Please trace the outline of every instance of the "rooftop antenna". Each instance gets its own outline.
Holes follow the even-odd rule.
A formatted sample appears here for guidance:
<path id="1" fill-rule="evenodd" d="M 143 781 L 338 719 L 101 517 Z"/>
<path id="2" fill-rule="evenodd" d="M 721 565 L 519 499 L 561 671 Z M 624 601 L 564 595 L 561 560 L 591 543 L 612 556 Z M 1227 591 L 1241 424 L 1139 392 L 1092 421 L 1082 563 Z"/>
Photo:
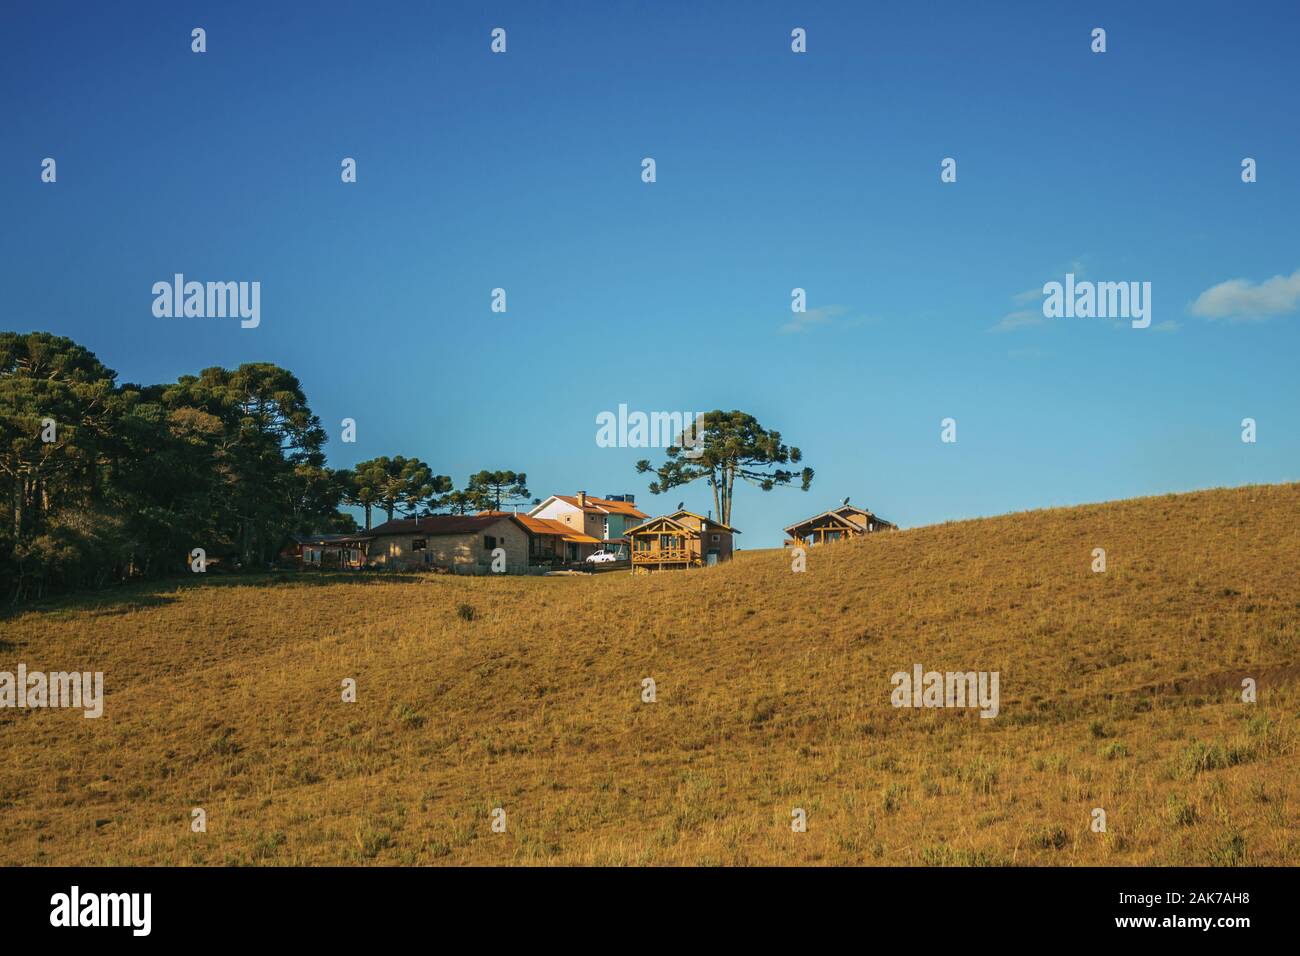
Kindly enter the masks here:
<path id="1" fill-rule="evenodd" d="M 848 505 L 850 498 L 847 496 L 843 499 L 841 507 L 844 507 Z"/>
<path id="2" fill-rule="evenodd" d="M 676 511 L 680 511 L 684 509 L 684 501 L 678 503 Z"/>

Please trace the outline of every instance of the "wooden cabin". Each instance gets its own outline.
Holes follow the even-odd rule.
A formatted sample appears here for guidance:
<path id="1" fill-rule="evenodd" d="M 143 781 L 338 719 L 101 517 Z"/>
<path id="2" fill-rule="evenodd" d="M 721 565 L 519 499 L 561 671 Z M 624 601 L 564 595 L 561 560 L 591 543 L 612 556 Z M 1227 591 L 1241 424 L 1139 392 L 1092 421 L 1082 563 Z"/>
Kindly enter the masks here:
<path id="1" fill-rule="evenodd" d="M 866 510 L 845 504 L 792 525 L 784 529 L 787 536 L 785 547 L 801 546 L 806 547 L 835 542 L 866 534 L 887 530 L 896 530 L 896 525 L 881 518 Z"/>
<path id="2" fill-rule="evenodd" d="M 631 560 L 634 573 L 708 566 L 731 559 L 733 551 L 733 536 L 740 532 L 724 524 L 685 510 L 680 510 L 672 514 L 649 519 L 643 524 L 628 531 L 626 536 L 631 543 Z"/>

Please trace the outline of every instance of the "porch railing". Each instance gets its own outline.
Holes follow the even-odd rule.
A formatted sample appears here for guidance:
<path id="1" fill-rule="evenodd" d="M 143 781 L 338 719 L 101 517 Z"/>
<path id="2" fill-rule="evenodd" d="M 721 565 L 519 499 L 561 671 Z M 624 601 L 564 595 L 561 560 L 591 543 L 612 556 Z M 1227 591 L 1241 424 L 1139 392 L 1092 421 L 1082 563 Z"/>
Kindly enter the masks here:
<path id="1" fill-rule="evenodd" d="M 636 550 L 632 552 L 633 563 L 653 563 L 684 562 L 697 559 L 698 555 L 692 550 L 687 548 L 666 548 L 662 549 Z"/>

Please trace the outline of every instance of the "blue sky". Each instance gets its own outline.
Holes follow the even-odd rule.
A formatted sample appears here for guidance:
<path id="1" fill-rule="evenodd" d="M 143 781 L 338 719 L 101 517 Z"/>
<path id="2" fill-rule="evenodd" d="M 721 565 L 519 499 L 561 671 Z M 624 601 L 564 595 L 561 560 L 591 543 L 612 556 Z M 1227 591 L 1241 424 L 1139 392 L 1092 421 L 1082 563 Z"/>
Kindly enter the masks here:
<path id="1" fill-rule="evenodd" d="M 594 2 L 405 4 L 134 3 L 118 9 L 58 3 L 7 9 L 0 34 L 0 241 L 6 330 L 49 330 L 86 344 L 125 381 L 164 382 L 207 366 L 271 360 L 296 372 L 330 433 L 329 463 L 341 467 L 380 454 L 417 455 L 459 482 L 482 467 L 526 470 L 533 494 L 632 492 L 648 512 L 712 505 L 703 483 L 653 498 L 633 463 L 655 450 L 597 448 L 595 416 L 604 410 L 746 409 L 800 448 L 818 475 L 810 492 L 738 490 L 734 519 L 746 548 L 779 545 L 782 526 L 850 497 L 903 525 L 1204 487 L 1300 479 L 1300 330 L 1292 284 L 1252 285 L 1300 271 L 1295 3 L 1140 3 L 931 4 Z M 1041 286 L 1072 271 L 1086 280 L 1152 282 L 1152 328 L 1095 319 L 1041 319 Z M 245 331 L 233 320 L 154 318 L 151 286 L 178 271 L 193 279 L 261 281 L 262 325 Z M 1193 311 L 1201 293 L 1232 279 L 1249 283 L 1224 315 Z M 807 289 L 809 315 L 790 313 L 793 287 Z M 507 29 L 507 54 L 488 51 L 492 27 Z M 958 443 L 940 443 L 940 419 L 957 419 Z M 358 420 L 356 444 L 337 441 L 343 417 Z M 342 157 L 357 159 L 358 183 L 340 183 Z M 508 313 L 489 311 L 491 288 L 507 289 Z M 1241 158 L 1258 160 L 1258 183 L 1241 183 Z M 190 52 L 192 27 L 207 29 L 208 53 Z M 957 159 L 958 182 L 939 182 L 942 158 Z M 792 28 L 807 29 L 808 53 L 790 52 Z M 1258 420 L 1258 443 L 1241 443 L 1242 418 Z M 58 183 L 40 182 L 40 161 L 57 159 Z M 1090 52 L 1090 31 L 1107 29 L 1107 53 Z M 641 182 L 641 159 L 656 159 L 658 182 Z"/>

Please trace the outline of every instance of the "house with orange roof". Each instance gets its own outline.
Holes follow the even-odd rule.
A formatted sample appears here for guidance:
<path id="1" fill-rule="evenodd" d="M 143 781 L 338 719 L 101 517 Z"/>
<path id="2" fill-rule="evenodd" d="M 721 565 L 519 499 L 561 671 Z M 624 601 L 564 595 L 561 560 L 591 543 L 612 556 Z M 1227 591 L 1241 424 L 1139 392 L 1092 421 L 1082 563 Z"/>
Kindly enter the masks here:
<path id="1" fill-rule="evenodd" d="M 552 495 L 528 512 L 527 517 L 561 524 L 586 540 L 564 541 L 564 560 L 571 562 L 582 561 L 599 547 L 611 550 L 626 550 L 628 532 L 646 520 L 648 515 L 636 508 L 633 494 L 614 495 L 599 498 L 580 491 L 576 496 Z"/>
<path id="2" fill-rule="evenodd" d="M 528 564 L 532 567 L 555 567 L 583 559 L 601 546 L 601 540 L 578 531 L 571 525 L 555 520 L 502 512 L 484 511 L 479 516 L 509 516 L 523 526 L 528 535 Z"/>

